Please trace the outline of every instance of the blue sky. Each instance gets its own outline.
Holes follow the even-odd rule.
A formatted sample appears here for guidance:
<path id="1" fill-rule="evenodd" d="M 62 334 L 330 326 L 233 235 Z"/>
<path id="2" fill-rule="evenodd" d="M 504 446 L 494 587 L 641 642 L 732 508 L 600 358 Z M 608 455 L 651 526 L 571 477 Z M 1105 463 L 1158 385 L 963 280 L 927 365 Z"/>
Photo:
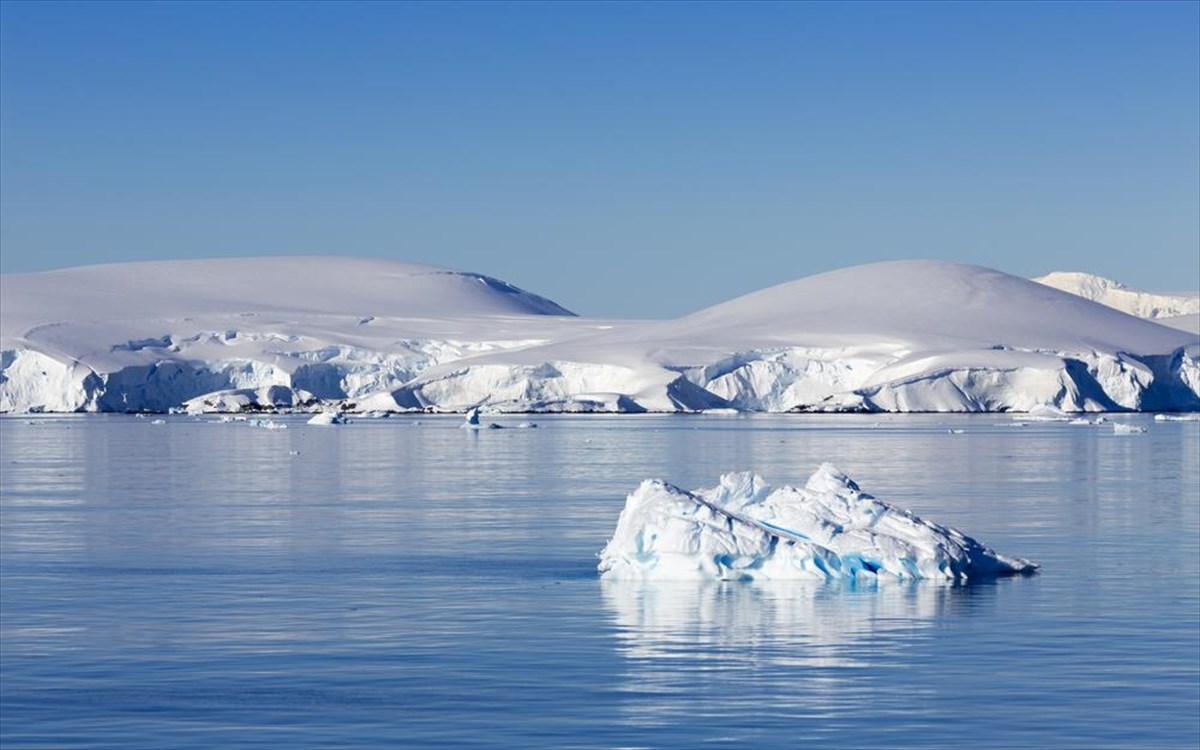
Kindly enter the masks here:
<path id="1" fill-rule="evenodd" d="M 1089 270 L 1152 290 L 1200 287 L 1200 3 L 475 3 L 5 3 L 0 6 L 0 263 L 5 273 L 135 259 L 272 254 L 358 254 L 441 264 L 494 274 L 587 314 L 654 317 L 680 314 L 757 288 L 845 265 L 896 258 L 932 257 L 984 264 L 1027 276 L 1054 270 Z"/>

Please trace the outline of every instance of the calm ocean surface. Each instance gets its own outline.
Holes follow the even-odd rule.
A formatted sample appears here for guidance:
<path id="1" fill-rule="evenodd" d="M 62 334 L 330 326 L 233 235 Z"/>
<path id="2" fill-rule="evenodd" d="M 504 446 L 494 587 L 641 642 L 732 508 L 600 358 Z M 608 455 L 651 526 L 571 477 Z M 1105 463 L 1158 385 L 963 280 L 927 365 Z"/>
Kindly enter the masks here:
<path id="1" fill-rule="evenodd" d="M 286 432 L 172 416 L 164 426 L 128 416 L 0 418 L 0 746 L 16 748 L 528 748 L 749 747 L 1196 748 L 1200 743 L 1200 423 L 1155 423 L 1144 417 L 1118 417 L 1148 427 L 1146 435 L 1114 435 L 1111 428 L 1035 422 L 1018 429 L 1007 416 L 736 416 L 534 417 L 540 428 L 467 433 L 456 418 L 403 417 L 330 428 L 290 419 Z M 627 495 L 643 477 L 660 477 L 687 488 L 711 485 L 722 471 L 753 469 L 774 483 L 799 483 L 828 459 L 870 493 L 971 534 L 998 551 L 1042 562 L 1041 575 L 962 587 L 898 583 L 856 589 L 826 585 L 619 585 L 600 582 L 594 566 Z"/>

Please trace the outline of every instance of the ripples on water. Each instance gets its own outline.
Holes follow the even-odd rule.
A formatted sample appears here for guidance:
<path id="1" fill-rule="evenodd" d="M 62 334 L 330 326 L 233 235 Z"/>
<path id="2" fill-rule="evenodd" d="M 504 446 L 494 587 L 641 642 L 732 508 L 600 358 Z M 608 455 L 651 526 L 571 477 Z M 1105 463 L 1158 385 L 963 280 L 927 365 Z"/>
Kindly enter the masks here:
<path id="1" fill-rule="evenodd" d="M 167 426 L 126 416 L 0 419 L 0 738 L 4 747 L 667 747 L 724 746 L 1196 748 L 1200 737 L 1200 424 L 1151 422 L 1146 435 L 1118 436 L 1103 428 L 1038 423 L 1015 429 L 1005 417 L 542 417 L 539 430 L 460 431 L 454 418 L 403 418 L 320 429 L 292 419 L 286 432 L 173 418 Z M 661 477 L 685 487 L 710 486 L 722 470 L 754 469 L 774 483 L 800 483 L 823 460 L 832 460 L 871 493 L 973 534 L 1001 552 L 1038 559 L 1042 575 L 963 587 L 894 583 L 872 587 L 785 584 L 629 585 L 599 581 L 593 567 L 627 494 L 644 477 Z"/>

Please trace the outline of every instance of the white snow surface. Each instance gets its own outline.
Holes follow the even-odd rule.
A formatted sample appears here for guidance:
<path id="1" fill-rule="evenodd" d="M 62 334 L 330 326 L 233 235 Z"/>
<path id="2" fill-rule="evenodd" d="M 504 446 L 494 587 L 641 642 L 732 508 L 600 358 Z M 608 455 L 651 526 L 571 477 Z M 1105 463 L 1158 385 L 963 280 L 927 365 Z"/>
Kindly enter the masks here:
<path id="1" fill-rule="evenodd" d="M 587 411 L 1024 411 L 1049 406 L 1066 412 L 1130 410 L 1182 411 L 1200 409 L 1200 335 L 1134 317 L 1050 287 L 986 268 L 933 261 L 901 261 L 853 267 L 782 284 L 670 321 L 624 321 L 577 318 L 555 303 L 490 277 L 429 266 L 342 257 L 275 257 L 120 264 L 0 276 L 0 411 L 228 411 L 332 408 L 348 412 L 424 410 L 465 412 L 479 406 L 490 412 Z"/>
<path id="2" fill-rule="evenodd" d="M 1192 333 L 1193 335 L 1200 336 L 1200 313 L 1194 314 L 1173 316 L 1157 318 L 1156 321 L 1162 325 Z"/>
<path id="3" fill-rule="evenodd" d="M 1092 274 L 1077 272 L 1054 272 L 1033 280 L 1085 298 L 1142 318 L 1159 319 L 1200 314 L 1200 292 L 1177 294 L 1152 293 L 1129 288 L 1117 281 Z"/>
<path id="4" fill-rule="evenodd" d="M 645 480 L 627 499 L 612 538 L 600 554 L 599 569 L 603 577 L 621 580 L 762 580 L 811 578 L 829 580 L 925 579 L 950 582 L 1034 572 L 1038 565 L 1027 560 L 1002 556 L 956 530 L 931 523 L 865 493 L 832 464 L 823 464 L 802 487 L 772 487 L 754 473 L 723 474 L 717 487 L 689 492 L 659 480 Z"/>

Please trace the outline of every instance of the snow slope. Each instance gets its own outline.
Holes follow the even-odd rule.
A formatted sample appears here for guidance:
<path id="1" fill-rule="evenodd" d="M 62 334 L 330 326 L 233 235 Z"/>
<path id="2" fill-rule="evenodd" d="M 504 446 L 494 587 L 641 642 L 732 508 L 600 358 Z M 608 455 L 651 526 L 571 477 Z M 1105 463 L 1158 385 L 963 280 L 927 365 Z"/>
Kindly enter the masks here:
<path id="1" fill-rule="evenodd" d="M 165 410 L 201 396 L 196 408 L 265 403 L 254 395 L 276 386 L 294 391 L 288 396 L 275 387 L 266 403 L 299 403 L 314 398 L 333 401 L 398 386 L 432 364 L 498 348 L 526 346 L 561 336 L 563 328 L 592 327 L 555 303 L 490 277 L 434 267 L 377 260 L 330 257 L 279 257 L 115 264 L 0 277 L 0 411 Z"/>
<path id="2" fill-rule="evenodd" d="M 1200 341 L 1195 334 L 1143 320 L 1034 282 L 980 267 L 929 261 L 903 261 L 854 267 L 784 283 L 671 321 L 609 321 L 578 318 L 551 301 L 486 276 L 388 261 L 326 257 L 237 259 L 123 264 L 0 277 L 0 411 L 163 410 L 185 404 L 192 411 L 267 408 L 422 409 L 466 411 L 479 405 L 497 411 L 667 411 L 733 407 L 744 410 L 1024 411 L 1046 404 L 1068 411 L 1139 409 L 1166 411 L 1200 409 Z"/>
<path id="3" fill-rule="evenodd" d="M 1200 404 L 1200 341 L 1193 335 L 1146 321 L 1031 281 L 981 267 L 932 261 L 902 261 L 856 266 L 771 287 L 675 320 L 624 327 L 598 334 L 436 366 L 399 391 L 397 400 L 412 405 L 459 408 L 482 401 L 498 409 L 559 408 L 573 397 L 590 399 L 595 408 L 618 409 L 621 396 L 637 407 L 654 410 L 699 409 L 727 406 L 748 410 L 1023 411 L 1047 404 L 1069 411 L 1196 409 Z"/>
<path id="4" fill-rule="evenodd" d="M 1156 294 L 1128 288 L 1119 282 L 1092 274 L 1076 272 L 1054 272 L 1033 280 L 1043 284 L 1068 292 L 1142 318 L 1157 319 L 1200 314 L 1200 293 L 1180 294 Z"/>
<path id="5" fill-rule="evenodd" d="M 1200 336 L 1200 313 L 1194 314 L 1173 316 L 1158 318 L 1156 320 L 1159 324 L 1180 330 L 1186 331 L 1198 336 Z"/>
<path id="6" fill-rule="evenodd" d="M 717 488 L 687 492 L 662 481 L 646 481 L 629 495 L 613 536 L 600 555 L 599 569 L 606 578 L 644 580 L 759 580 L 813 578 L 828 580 L 926 579 L 959 582 L 979 578 L 1035 572 L 1037 565 L 1027 560 L 1002 556 L 956 530 L 936 525 L 868 495 L 831 464 L 823 464 L 802 488 L 769 486 L 758 476 L 747 472 L 723 475 Z"/>

